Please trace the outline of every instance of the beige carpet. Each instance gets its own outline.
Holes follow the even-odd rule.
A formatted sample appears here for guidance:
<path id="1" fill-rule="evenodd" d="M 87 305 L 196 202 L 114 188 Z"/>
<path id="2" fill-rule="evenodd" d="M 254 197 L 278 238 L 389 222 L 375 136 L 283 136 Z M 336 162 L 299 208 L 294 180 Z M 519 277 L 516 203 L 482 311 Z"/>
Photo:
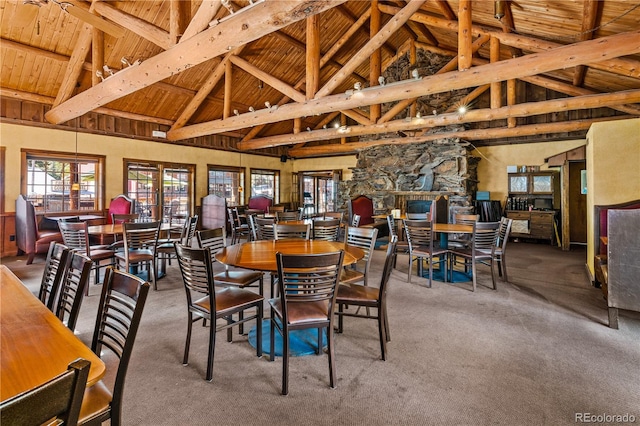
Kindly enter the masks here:
<path id="1" fill-rule="evenodd" d="M 406 283 L 406 256 L 400 256 L 390 283 L 388 301 L 391 332 L 388 361 L 381 362 L 375 321 L 345 318 L 345 333 L 336 337 L 337 389 L 329 389 L 327 356 L 305 356 L 291 359 L 290 395 L 280 396 L 282 359 L 257 358 L 245 335 L 237 336 L 231 345 L 222 334 L 217 341 L 213 383 L 204 381 L 208 332 L 198 325 L 193 334 L 189 366 L 181 365 L 186 327 L 185 296 L 176 264 L 168 268 L 168 276 L 158 282 L 159 291 L 150 293 L 127 377 L 123 422 L 128 425 L 571 425 L 580 413 L 595 415 L 632 415 L 640 424 L 640 314 L 621 310 L 620 330 L 608 328 L 606 305 L 600 290 L 588 285 L 584 271 L 585 251 L 582 247 L 568 253 L 544 244 L 512 243 L 509 247 L 509 284 L 500 282 L 497 292 L 490 289 L 491 280 L 488 268 L 480 266 L 478 291 L 472 294 L 470 283 L 450 284 L 435 281 L 432 289 L 424 287 L 425 279 L 414 278 L 412 284 Z M 27 267 L 24 257 L 2 259 L 36 293 L 45 259 L 41 258 Z M 84 300 L 77 332 L 86 343 L 90 341 L 100 289 L 92 284 L 91 295 Z M 384 251 L 375 251 L 372 276 L 380 277 Z M 115 366 L 117 360 L 106 358 L 108 366 Z"/>

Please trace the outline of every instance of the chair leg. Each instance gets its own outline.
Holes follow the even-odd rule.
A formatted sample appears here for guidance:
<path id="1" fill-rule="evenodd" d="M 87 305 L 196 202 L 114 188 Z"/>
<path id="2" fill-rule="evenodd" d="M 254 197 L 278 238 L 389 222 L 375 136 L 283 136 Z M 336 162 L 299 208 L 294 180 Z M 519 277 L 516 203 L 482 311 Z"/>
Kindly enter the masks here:
<path id="1" fill-rule="evenodd" d="M 500 263 L 502 267 L 503 276 L 503 280 L 506 282 L 508 282 L 507 271 L 506 259 L 504 255 L 504 253 L 500 258 Z"/>
<path id="2" fill-rule="evenodd" d="M 497 290 L 496 281 L 494 264 L 494 260 L 492 259 L 490 263 L 491 272 L 493 288 L 495 290 Z M 500 268 L 500 266 L 498 263 L 497 267 Z"/>
<path id="3" fill-rule="evenodd" d="M 473 292 L 477 291 L 476 290 L 476 263 L 473 259 L 472 261 L 472 266 L 471 264 L 472 272 L 472 276 Z"/>
<path id="4" fill-rule="evenodd" d="M 193 315 L 190 311 L 188 317 L 188 328 L 186 337 L 185 348 L 183 358 L 183 365 L 188 365 L 188 361 L 190 344 L 192 328 L 193 320 Z"/>
<path id="5" fill-rule="evenodd" d="M 272 363 L 273 362 L 275 358 L 275 347 L 274 343 L 275 333 L 275 317 L 272 308 L 271 312 L 270 329 L 270 354 L 269 359 Z"/>
<path id="6" fill-rule="evenodd" d="M 212 323 L 210 327 L 209 346 L 206 377 L 206 380 L 210 382 L 212 381 L 213 368 L 214 358 L 214 354 L 216 338 L 216 326 L 212 317 Z"/>
<path id="7" fill-rule="evenodd" d="M 329 360 L 330 387 L 335 389 L 336 385 L 336 373 L 335 369 L 334 348 L 334 340 L 333 326 L 329 325 L 327 329 L 328 354 Z"/>
<path id="8" fill-rule="evenodd" d="M 282 355 L 283 359 L 282 382 L 282 395 L 288 395 L 288 389 L 289 367 L 289 331 L 283 323 L 282 338 L 283 342 Z"/>
<path id="9" fill-rule="evenodd" d="M 379 335 L 381 350 L 381 356 L 383 361 L 386 361 L 386 344 L 387 340 L 386 331 L 386 326 L 384 316 L 380 309 L 378 309 L 378 321 Z"/>
<path id="10" fill-rule="evenodd" d="M 256 320 L 256 351 L 257 357 L 262 357 L 262 330 L 263 308 L 262 301 L 259 301 L 256 307 L 258 312 L 258 316 Z"/>

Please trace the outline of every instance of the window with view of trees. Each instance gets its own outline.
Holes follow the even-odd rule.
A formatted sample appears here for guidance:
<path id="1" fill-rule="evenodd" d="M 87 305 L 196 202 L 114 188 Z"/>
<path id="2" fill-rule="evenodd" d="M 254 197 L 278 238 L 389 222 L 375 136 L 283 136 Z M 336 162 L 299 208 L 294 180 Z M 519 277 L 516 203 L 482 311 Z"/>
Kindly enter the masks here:
<path id="1" fill-rule="evenodd" d="M 243 204 L 242 189 L 244 186 L 244 169 L 242 168 L 213 165 L 208 165 L 208 194 L 214 194 L 225 199 L 228 206 L 235 206 Z"/>
<path id="2" fill-rule="evenodd" d="M 166 222 L 181 221 L 191 214 L 195 171 L 195 166 L 182 164 L 142 162 L 131 160 L 125 160 L 125 168 L 127 175 L 125 182 L 125 194 L 136 201 L 136 209 L 141 218 L 160 220 Z"/>
<path id="3" fill-rule="evenodd" d="M 279 203 L 279 171 L 275 170 L 271 170 L 251 169 L 251 196 L 264 195 L 272 198 L 274 203 Z"/>
<path id="4" fill-rule="evenodd" d="M 103 205 L 102 191 L 104 168 L 104 157 L 58 153 L 23 151 L 22 173 L 23 191 L 28 200 L 32 202 L 37 212 L 46 213 L 100 211 Z"/>

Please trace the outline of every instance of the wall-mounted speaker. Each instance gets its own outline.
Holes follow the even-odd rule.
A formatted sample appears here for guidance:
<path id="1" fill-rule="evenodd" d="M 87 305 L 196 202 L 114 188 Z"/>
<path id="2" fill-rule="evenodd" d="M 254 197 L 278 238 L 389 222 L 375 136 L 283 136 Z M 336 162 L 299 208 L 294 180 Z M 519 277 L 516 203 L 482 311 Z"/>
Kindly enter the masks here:
<path id="1" fill-rule="evenodd" d="M 283 163 L 285 163 L 286 162 L 288 157 L 285 155 L 281 155 L 280 157 L 280 161 Z"/>

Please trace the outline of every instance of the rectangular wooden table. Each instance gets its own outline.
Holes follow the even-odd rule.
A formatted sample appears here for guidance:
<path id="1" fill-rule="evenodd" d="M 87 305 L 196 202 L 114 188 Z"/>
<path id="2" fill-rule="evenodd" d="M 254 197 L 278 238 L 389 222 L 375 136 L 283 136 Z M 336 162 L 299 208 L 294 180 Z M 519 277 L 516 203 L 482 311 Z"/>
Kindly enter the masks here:
<path id="1" fill-rule="evenodd" d="M 68 364 L 80 357 L 91 362 L 87 386 L 92 386 L 103 377 L 106 369 L 104 362 L 52 313 L 29 290 L 4 264 L 0 267 L 0 402 L 43 384 L 57 375 L 67 370 Z"/>

